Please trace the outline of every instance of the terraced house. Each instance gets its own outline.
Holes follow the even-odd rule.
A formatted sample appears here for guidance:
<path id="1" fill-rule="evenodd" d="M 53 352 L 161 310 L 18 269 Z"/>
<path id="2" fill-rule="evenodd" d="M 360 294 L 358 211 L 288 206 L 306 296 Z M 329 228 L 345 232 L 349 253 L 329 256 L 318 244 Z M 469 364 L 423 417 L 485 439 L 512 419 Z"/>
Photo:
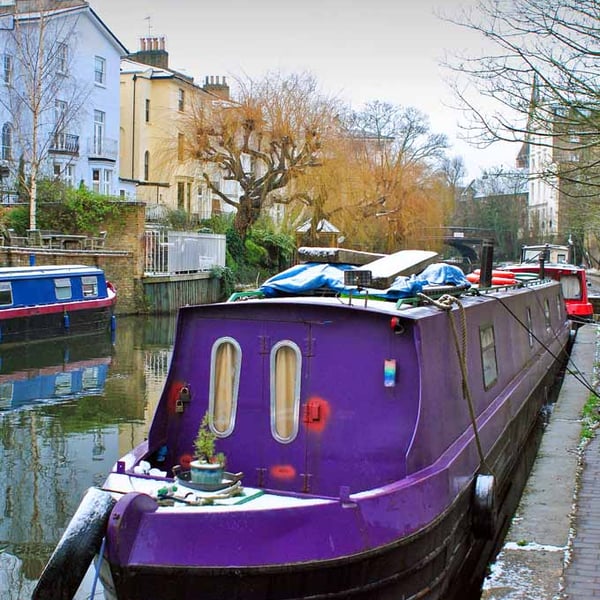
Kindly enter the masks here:
<path id="1" fill-rule="evenodd" d="M 119 182 L 119 77 L 120 59 L 127 51 L 87 2 L 80 0 L 0 0 L 0 107 L 1 139 L 0 172 L 3 177 L 3 190 L 15 190 L 18 173 L 25 174 L 29 195 L 35 203 L 37 179 L 44 177 L 56 177 L 73 186 L 82 185 L 104 194 L 117 195 L 122 191 Z M 3 195 L 3 202 L 15 201 L 14 193 L 6 191 Z"/>
<path id="2" fill-rule="evenodd" d="M 229 101 L 229 88 L 224 77 L 207 77 L 203 86 L 198 85 L 191 76 L 170 68 L 165 37 L 142 37 L 138 51 L 124 58 L 121 63 L 121 178 L 137 186 L 137 200 L 146 202 L 150 215 L 170 210 L 184 211 L 193 222 L 227 210 L 227 206 L 214 196 L 206 184 L 203 173 L 208 173 L 211 181 L 228 196 L 234 197 L 239 193 L 237 184 L 224 180 L 218 170 L 200 162 L 184 150 L 184 137 L 205 103 Z"/>

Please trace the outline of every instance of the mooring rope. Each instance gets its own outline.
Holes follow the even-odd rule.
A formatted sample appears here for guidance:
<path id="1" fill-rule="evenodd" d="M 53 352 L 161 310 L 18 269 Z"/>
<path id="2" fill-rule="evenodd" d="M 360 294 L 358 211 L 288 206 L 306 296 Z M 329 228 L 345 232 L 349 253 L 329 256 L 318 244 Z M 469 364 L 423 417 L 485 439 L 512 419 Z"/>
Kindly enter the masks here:
<path id="1" fill-rule="evenodd" d="M 446 294 L 435 300 L 424 294 L 418 292 L 418 296 L 440 309 L 446 311 L 449 317 L 452 332 L 461 372 L 463 395 L 467 402 L 468 408 L 481 467 L 486 469 L 489 474 L 491 471 L 486 463 L 485 457 L 482 449 L 472 397 L 468 381 L 467 372 L 467 337 L 466 314 L 464 307 L 460 300 L 454 296 Z M 460 342 L 456 326 L 455 321 L 451 315 L 452 304 L 456 304 L 459 310 L 462 332 L 462 336 Z"/>

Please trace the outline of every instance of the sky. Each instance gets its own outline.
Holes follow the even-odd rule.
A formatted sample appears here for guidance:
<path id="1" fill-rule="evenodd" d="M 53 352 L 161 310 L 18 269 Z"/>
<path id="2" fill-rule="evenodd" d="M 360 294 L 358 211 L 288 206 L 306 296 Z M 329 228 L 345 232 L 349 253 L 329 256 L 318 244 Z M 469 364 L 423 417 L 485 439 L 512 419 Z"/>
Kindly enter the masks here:
<path id="1" fill-rule="evenodd" d="M 289 73 L 310 72 L 316 77 L 324 93 L 339 97 L 358 110 L 368 101 L 377 100 L 403 106 L 414 106 L 429 116 L 432 132 L 447 134 L 452 146 L 449 155 L 461 155 L 465 161 L 469 179 L 479 176 L 482 169 L 499 166 L 512 169 L 519 148 L 512 144 L 495 144 L 484 150 L 474 148 L 461 139 L 459 124 L 462 118 L 446 80 L 452 74 L 439 64 L 449 54 L 466 51 L 472 54 L 480 51 L 483 43 L 474 33 L 444 21 L 437 16 L 441 12 L 450 15 L 471 5 L 474 0 L 118 0 L 89 0 L 93 9 L 130 52 L 138 51 L 140 38 L 148 35 L 165 36 L 170 68 L 191 75 L 201 85 L 206 75 L 260 77 L 269 71 Z"/>

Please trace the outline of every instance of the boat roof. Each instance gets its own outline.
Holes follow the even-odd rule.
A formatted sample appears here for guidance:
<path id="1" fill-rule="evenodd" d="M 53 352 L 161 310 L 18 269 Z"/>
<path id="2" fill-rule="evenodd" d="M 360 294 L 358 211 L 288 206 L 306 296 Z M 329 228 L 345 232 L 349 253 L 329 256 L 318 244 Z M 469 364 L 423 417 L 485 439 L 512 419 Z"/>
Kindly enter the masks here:
<path id="1" fill-rule="evenodd" d="M 47 266 L 8 267 L 0 267 L 0 280 L 21 279 L 62 276 L 81 275 L 96 275 L 104 272 L 97 267 L 82 265 L 49 265 Z"/>
<path id="2" fill-rule="evenodd" d="M 359 293 L 351 296 L 317 296 L 305 295 L 262 297 L 247 297 L 238 305 L 257 304 L 262 304 L 266 302 L 270 304 L 328 306 L 335 306 L 360 312 L 362 311 L 406 318 L 410 320 L 418 320 L 427 314 L 438 313 L 439 309 L 429 304 L 414 305 L 401 299 L 396 302 Z M 493 287 L 484 290 L 478 289 L 476 294 L 470 294 L 464 290 L 459 294 L 461 303 L 466 305 L 482 303 L 498 294 L 516 294 L 527 293 L 533 286 L 525 282 L 517 286 L 505 286 Z M 551 279 L 547 279 L 535 283 L 536 287 L 543 285 L 559 285 L 558 281 Z M 199 307 L 185 307 L 180 309 L 182 312 L 199 308 L 206 308 L 206 304 Z M 435 291 L 435 286 L 431 286 L 430 291 Z M 443 289 L 448 293 L 448 288 Z M 424 289 L 425 295 L 428 289 Z M 238 304 L 235 300 L 232 304 Z"/>

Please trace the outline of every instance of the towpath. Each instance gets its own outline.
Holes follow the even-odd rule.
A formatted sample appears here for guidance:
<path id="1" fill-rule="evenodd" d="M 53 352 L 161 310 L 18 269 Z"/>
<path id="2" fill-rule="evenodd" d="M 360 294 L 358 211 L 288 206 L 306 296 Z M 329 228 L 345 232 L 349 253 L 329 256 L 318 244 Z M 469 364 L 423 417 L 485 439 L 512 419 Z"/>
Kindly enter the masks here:
<path id="1" fill-rule="evenodd" d="M 518 509 L 508 533 L 503 547 L 486 580 L 481 598 L 487 600 L 600 600 L 600 429 L 589 444 L 581 446 L 581 413 L 591 392 L 571 373 L 567 372 L 548 426 L 543 436 L 540 449 Z M 595 384 L 594 366 L 600 345 L 598 326 L 594 324 L 579 328 L 571 357 L 572 361 L 590 384 Z"/>

